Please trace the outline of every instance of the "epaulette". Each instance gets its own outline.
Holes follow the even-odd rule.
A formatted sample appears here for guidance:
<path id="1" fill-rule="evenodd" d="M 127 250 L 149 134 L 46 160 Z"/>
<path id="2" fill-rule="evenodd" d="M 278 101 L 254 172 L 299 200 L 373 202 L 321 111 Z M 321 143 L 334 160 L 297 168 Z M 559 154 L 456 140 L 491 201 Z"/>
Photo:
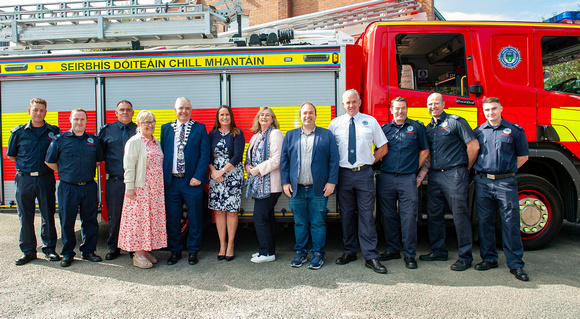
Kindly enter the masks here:
<path id="1" fill-rule="evenodd" d="M 19 125 L 15 127 L 11 130 L 11 133 L 13 133 L 19 130 L 25 126 L 25 124 L 21 124 L 23 125 Z"/>
<path id="2" fill-rule="evenodd" d="M 47 123 L 46 122 L 47 127 L 52 131 L 55 131 L 59 132 L 60 130 L 60 128 L 58 126 Z"/>
<path id="3" fill-rule="evenodd" d="M 418 120 L 413 120 L 416 122 L 421 125 L 425 126 L 423 122 Z"/>
<path id="4" fill-rule="evenodd" d="M 63 133 L 61 133 L 57 134 L 54 138 L 56 140 L 62 137 L 63 135 L 64 137 Z"/>
<path id="5" fill-rule="evenodd" d="M 449 114 L 449 117 L 455 119 L 455 120 L 459 120 L 461 117 L 455 114 Z"/>
<path id="6" fill-rule="evenodd" d="M 106 128 L 110 126 L 112 124 L 117 122 L 110 122 L 108 123 L 107 123 L 101 127 L 100 131 L 101 131 Z"/>
<path id="7" fill-rule="evenodd" d="M 523 130 L 523 128 L 517 124 L 516 123 L 512 123 L 514 126 L 522 130 Z"/>

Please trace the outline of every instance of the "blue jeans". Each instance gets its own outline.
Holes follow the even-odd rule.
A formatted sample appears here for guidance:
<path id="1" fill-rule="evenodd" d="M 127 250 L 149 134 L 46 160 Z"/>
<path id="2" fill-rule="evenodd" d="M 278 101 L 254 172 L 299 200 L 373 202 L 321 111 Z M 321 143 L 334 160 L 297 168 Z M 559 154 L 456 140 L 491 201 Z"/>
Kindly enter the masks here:
<path id="1" fill-rule="evenodd" d="M 311 253 L 319 252 L 325 255 L 323 250 L 326 239 L 326 225 L 325 221 L 327 210 L 327 204 L 328 198 L 323 196 L 316 196 L 312 187 L 306 188 L 299 185 L 295 196 L 289 199 L 289 204 L 294 216 L 295 226 L 294 225 L 296 241 L 295 251 L 300 251 L 306 254 L 309 236 L 310 231 L 312 238 L 312 246 Z"/>

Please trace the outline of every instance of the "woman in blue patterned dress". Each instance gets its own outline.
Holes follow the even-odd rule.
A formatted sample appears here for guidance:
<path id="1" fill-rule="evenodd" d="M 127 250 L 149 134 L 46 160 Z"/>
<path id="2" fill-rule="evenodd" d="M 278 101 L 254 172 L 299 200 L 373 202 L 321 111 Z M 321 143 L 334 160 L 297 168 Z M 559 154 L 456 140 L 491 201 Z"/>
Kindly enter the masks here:
<path id="1" fill-rule="evenodd" d="M 243 180 L 244 176 L 242 162 L 245 144 L 244 134 L 235 124 L 233 113 L 229 106 L 223 105 L 217 109 L 215 124 L 209 134 L 211 149 L 210 165 L 211 177 L 209 185 L 209 208 L 214 210 L 215 221 L 220 243 L 220 248 L 217 259 L 230 261 L 234 259 L 234 239 L 238 224 L 238 213 L 240 209 Z"/>

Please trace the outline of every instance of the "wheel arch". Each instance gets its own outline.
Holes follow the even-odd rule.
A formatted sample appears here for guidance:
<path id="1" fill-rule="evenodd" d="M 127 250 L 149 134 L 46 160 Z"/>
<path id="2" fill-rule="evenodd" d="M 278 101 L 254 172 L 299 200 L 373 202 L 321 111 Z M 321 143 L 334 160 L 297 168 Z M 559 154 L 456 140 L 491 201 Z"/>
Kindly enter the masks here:
<path id="1" fill-rule="evenodd" d="M 573 222 L 580 222 L 580 216 L 579 212 L 580 202 L 580 174 L 576 165 L 580 165 L 576 159 L 559 145 L 550 143 L 543 143 L 542 148 L 536 147 L 530 147 L 530 159 L 517 172 L 534 175 L 544 178 L 554 186 L 559 193 L 562 199 L 564 208 L 564 219 Z"/>

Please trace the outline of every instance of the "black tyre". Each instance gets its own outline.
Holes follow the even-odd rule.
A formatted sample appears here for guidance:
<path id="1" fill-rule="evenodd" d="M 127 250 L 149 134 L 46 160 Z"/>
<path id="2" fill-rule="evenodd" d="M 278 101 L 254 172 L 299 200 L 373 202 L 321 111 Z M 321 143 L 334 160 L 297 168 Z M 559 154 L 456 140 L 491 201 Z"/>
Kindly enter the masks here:
<path id="1" fill-rule="evenodd" d="M 517 174 L 519 202 L 520 205 L 521 235 L 525 250 L 532 250 L 542 248 L 553 240 L 559 232 L 563 222 L 563 202 L 556 188 L 546 180 L 538 176 L 527 174 Z"/>

